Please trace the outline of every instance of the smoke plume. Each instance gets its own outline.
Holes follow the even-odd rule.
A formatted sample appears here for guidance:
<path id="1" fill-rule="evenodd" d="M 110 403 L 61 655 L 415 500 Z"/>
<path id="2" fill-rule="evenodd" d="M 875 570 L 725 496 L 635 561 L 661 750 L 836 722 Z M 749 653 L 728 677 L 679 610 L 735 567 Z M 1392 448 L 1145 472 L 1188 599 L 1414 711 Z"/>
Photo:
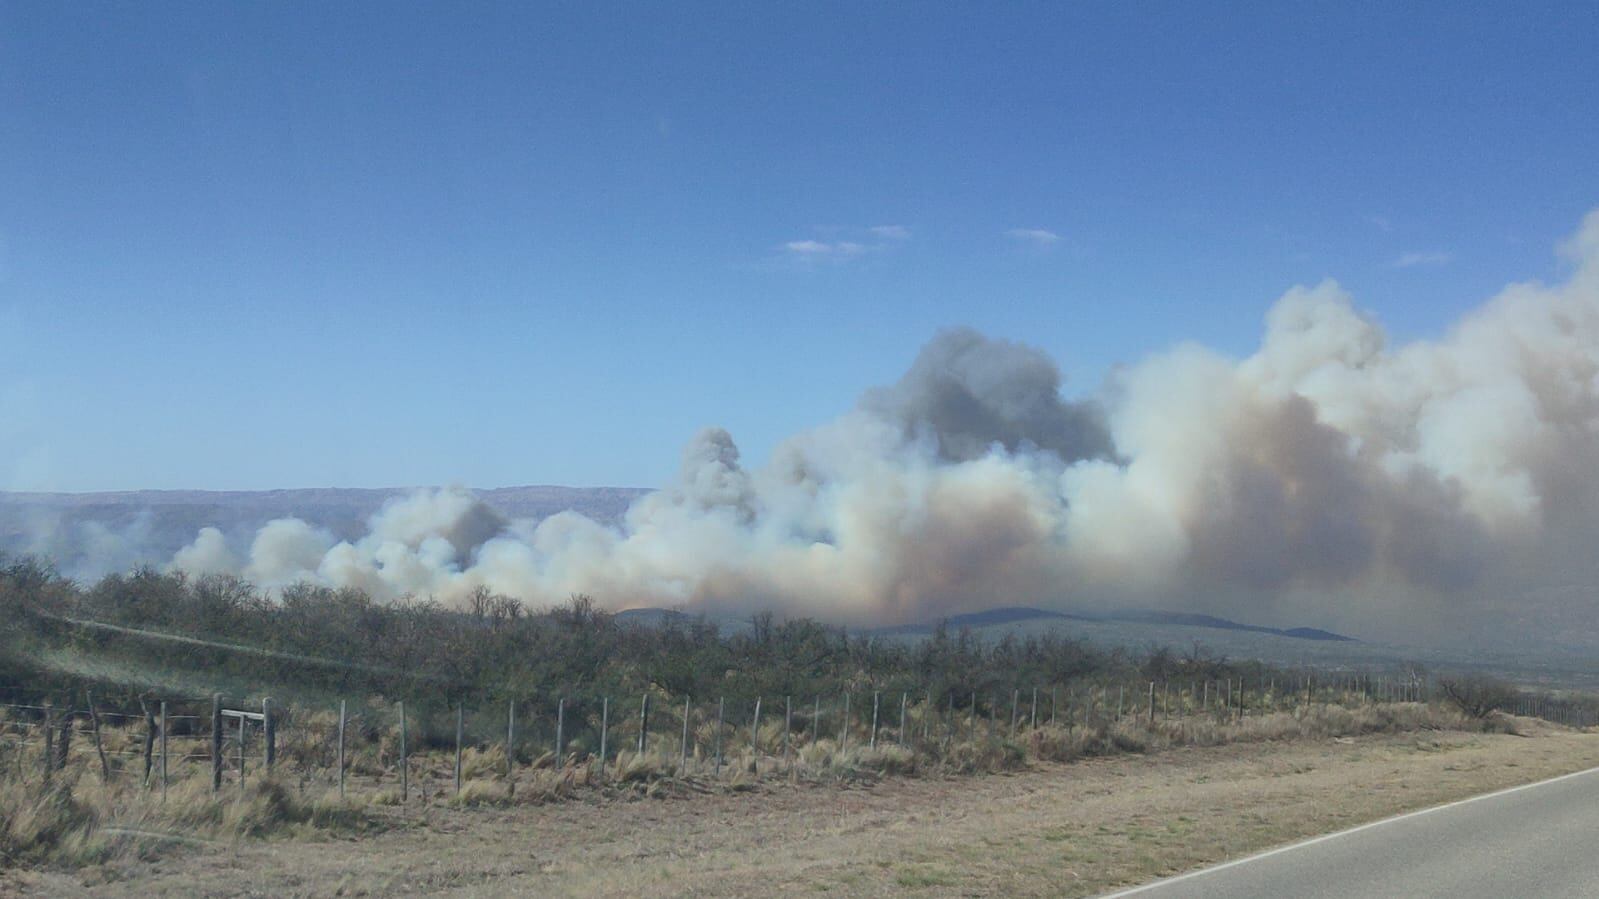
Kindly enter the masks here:
<path id="1" fill-rule="evenodd" d="M 542 605 L 581 591 L 614 608 L 659 605 L 718 611 L 764 608 L 855 622 L 926 620 L 947 612 L 1001 604 L 1086 605 L 1132 603 L 1339 625 L 1380 620 L 1397 629 L 1519 609 L 1556 617 L 1591 610 L 1599 511 L 1599 211 L 1563 249 L 1571 270 L 1560 284 L 1512 284 L 1435 339 L 1396 345 L 1335 281 L 1291 289 L 1269 309 L 1259 350 L 1238 360 L 1196 345 L 1179 345 L 1116 371 L 1088 402 L 1064 401 L 1059 368 L 1039 350 L 959 328 L 935 336 L 895 385 L 867 391 L 854 411 L 785 441 L 764 464 L 748 468 L 727 431 L 707 428 L 686 447 L 676 482 L 635 502 L 619 526 L 564 512 L 537 522 L 506 520 L 463 489 L 428 490 L 385 506 L 358 541 L 338 541 L 295 519 L 272 521 L 238 559 L 216 531 L 205 531 L 172 562 L 187 571 L 238 571 L 269 588 L 300 580 L 361 587 L 383 597 L 418 595 L 455 599 L 480 586 Z"/>

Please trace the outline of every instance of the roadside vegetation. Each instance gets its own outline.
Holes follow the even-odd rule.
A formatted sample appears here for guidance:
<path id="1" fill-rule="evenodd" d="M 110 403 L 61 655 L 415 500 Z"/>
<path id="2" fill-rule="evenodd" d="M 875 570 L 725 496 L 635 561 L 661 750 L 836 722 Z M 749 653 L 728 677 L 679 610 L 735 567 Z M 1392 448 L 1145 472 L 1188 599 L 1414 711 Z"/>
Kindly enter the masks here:
<path id="1" fill-rule="evenodd" d="M 1215 656 L 1202 649 L 1105 650 L 1055 633 L 987 640 L 942 629 L 918 641 L 854 634 L 809 620 L 779 622 L 762 614 L 730 633 L 699 617 L 671 616 L 646 624 L 619 620 L 580 595 L 557 609 L 531 613 L 509 598 L 481 592 L 464 611 L 421 600 L 382 604 L 359 592 L 298 585 L 270 598 L 237 578 L 193 578 L 143 569 L 85 586 L 68 581 L 36 559 L 0 563 L 0 833 L 0 865 L 71 868 L 150 856 L 189 843 L 366 832 L 405 823 L 423 810 L 734 792 L 784 783 L 825 784 L 896 776 L 936 778 L 1178 748 L 1430 731 L 1512 731 L 1511 700 L 1496 684 L 1448 681 L 1447 702 L 1428 702 L 1417 671 L 1395 672 L 1389 680 L 1277 670 Z M 221 790 L 212 789 L 209 697 L 217 692 L 242 700 L 271 694 L 277 714 L 276 765 L 267 777 L 253 742 L 247 779 L 224 749 Z M 170 699 L 174 716 L 172 774 L 164 788 L 153 764 L 153 709 Z M 350 713 L 341 739 L 338 712 L 342 702 Z"/>

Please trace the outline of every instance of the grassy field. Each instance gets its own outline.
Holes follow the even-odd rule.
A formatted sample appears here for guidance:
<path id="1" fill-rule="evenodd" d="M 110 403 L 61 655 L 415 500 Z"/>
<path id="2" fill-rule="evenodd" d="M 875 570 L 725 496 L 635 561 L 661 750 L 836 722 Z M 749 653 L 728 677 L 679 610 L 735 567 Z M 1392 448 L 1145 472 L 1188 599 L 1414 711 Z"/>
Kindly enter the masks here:
<path id="1" fill-rule="evenodd" d="M 1468 731 L 1460 719 L 1417 707 L 1403 729 L 1362 733 L 1361 709 L 1335 720 L 1245 721 L 1240 730 L 1179 744 L 1152 732 L 1123 754 L 1056 762 L 1044 751 L 1013 770 L 962 776 L 929 766 L 913 776 L 877 773 L 876 761 L 857 754 L 853 771 L 830 777 L 754 777 L 735 769 L 722 779 L 657 780 L 651 789 L 588 786 L 574 777 L 563 792 L 506 800 L 503 782 L 469 780 L 469 801 L 434 800 L 401 807 L 376 801 L 349 808 L 320 795 L 302 801 L 291 790 L 255 789 L 244 800 L 187 795 L 169 812 L 136 797 L 111 802 L 93 828 L 75 831 L 74 855 L 0 874 L 0 891 L 47 895 L 376 895 L 404 892 L 468 895 L 882 895 L 1087 895 L 1400 811 L 1599 764 L 1599 736 L 1520 720 L 1517 735 Z M 102 802 L 90 778 L 80 778 L 84 803 Z"/>

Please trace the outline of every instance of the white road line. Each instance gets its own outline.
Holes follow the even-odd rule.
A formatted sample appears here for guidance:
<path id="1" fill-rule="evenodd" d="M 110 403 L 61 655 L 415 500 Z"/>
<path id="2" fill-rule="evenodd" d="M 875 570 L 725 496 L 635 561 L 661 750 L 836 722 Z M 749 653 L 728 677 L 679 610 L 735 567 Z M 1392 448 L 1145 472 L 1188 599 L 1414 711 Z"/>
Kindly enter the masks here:
<path id="1" fill-rule="evenodd" d="M 1599 766 L 1531 783 L 1512 787 L 1386 818 L 1265 851 L 1252 855 L 1101 896 L 1100 899 L 1117 899 L 1136 895 L 1172 884 L 1203 876 L 1389 824 L 1446 810 L 1455 807 L 1540 787 L 1599 772 Z"/>

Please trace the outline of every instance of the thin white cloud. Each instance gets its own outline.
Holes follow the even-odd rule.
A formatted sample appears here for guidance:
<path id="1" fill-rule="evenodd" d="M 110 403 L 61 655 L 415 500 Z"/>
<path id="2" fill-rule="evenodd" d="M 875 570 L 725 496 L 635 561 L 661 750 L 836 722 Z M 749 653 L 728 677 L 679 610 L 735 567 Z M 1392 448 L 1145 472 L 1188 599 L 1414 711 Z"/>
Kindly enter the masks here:
<path id="1" fill-rule="evenodd" d="M 1005 235 L 1013 239 L 1033 244 L 1037 246 L 1048 246 L 1056 243 L 1062 238 L 1056 233 L 1045 229 L 1033 228 L 1013 228 L 1006 231 Z"/>
<path id="2" fill-rule="evenodd" d="M 1451 253 L 1438 251 L 1432 252 L 1408 252 L 1401 255 L 1390 264 L 1394 268 L 1407 268 L 1421 266 L 1430 266 L 1443 265 L 1449 263 L 1453 257 Z"/>
<path id="3" fill-rule="evenodd" d="M 785 242 L 784 249 L 790 254 L 801 258 L 814 259 L 841 259 L 857 256 L 865 252 L 867 247 L 857 242 L 847 241 L 819 241 L 810 239 Z"/>
<path id="4" fill-rule="evenodd" d="M 1391 233 L 1394 229 L 1392 221 L 1384 215 L 1366 215 L 1366 221 L 1381 231 L 1387 233 Z"/>
<path id="5" fill-rule="evenodd" d="M 790 260 L 808 263 L 841 263 L 875 253 L 890 251 L 911 238 L 911 229 L 902 225 L 889 224 L 866 227 L 857 226 L 847 227 L 833 226 L 816 228 L 821 238 L 806 238 L 787 241 L 780 246 L 783 255 Z M 844 239 L 850 235 L 857 239 Z"/>

